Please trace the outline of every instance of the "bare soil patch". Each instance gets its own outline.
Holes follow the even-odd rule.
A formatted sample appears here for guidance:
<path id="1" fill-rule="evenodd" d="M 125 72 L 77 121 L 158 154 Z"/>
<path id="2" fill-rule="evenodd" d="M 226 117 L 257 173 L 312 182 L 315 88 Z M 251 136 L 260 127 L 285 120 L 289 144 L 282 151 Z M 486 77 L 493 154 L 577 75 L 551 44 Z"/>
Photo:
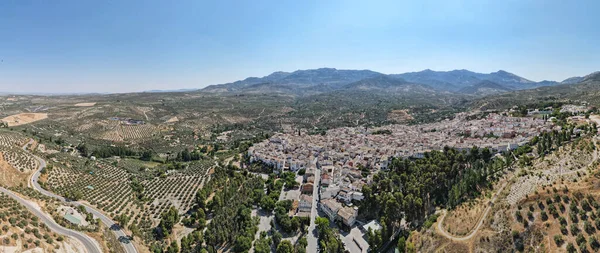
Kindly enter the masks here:
<path id="1" fill-rule="evenodd" d="M 174 116 L 175 117 L 172 117 L 165 122 L 166 123 L 172 123 L 177 122 L 179 121 L 178 117 Z"/>
<path id="2" fill-rule="evenodd" d="M 469 234 L 475 227 L 477 225 L 487 206 L 486 204 L 488 200 L 479 199 L 465 203 L 453 210 L 448 212 L 447 216 L 444 220 L 444 228 L 450 233 L 454 235 L 461 236 Z"/>
<path id="3" fill-rule="evenodd" d="M 4 118 L 1 120 L 7 123 L 9 127 L 22 125 L 31 123 L 48 118 L 48 114 L 46 113 L 19 113 L 21 114 L 12 115 Z"/>
<path id="4" fill-rule="evenodd" d="M 73 106 L 80 107 L 88 107 L 95 106 L 96 104 L 96 102 L 91 102 L 87 103 L 78 103 Z"/>

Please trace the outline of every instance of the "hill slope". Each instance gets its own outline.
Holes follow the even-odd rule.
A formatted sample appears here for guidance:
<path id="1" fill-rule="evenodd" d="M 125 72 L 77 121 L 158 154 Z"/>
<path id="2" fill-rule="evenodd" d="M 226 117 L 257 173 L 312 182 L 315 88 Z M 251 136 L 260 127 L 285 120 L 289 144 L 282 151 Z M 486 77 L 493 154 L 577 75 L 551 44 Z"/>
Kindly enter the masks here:
<path id="1" fill-rule="evenodd" d="M 467 70 L 435 71 L 427 69 L 419 72 L 412 72 L 401 74 L 395 74 L 391 76 L 402 78 L 408 81 L 413 82 L 427 84 L 438 89 L 452 91 L 458 91 L 463 88 L 472 86 L 485 80 L 491 81 L 512 89 L 527 89 L 540 86 L 548 85 L 548 83 L 537 83 L 516 75 L 502 70 L 488 74 L 478 73 Z"/>
<path id="2" fill-rule="evenodd" d="M 464 94 L 475 95 L 489 95 L 507 92 L 512 90 L 509 88 L 494 82 L 488 80 L 484 80 L 476 84 L 465 87 L 459 90 L 458 93 Z"/>
<path id="3" fill-rule="evenodd" d="M 374 77 L 383 74 L 368 70 L 340 70 L 333 68 L 319 68 L 321 69 L 298 70 L 291 73 L 285 72 L 276 72 L 262 78 L 252 77 L 236 82 L 217 85 L 211 85 L 203 89 L 204 92 L 248 92 L 253 93 L 262 91 L 256 89 L 253 85 L 262 84 L 262 87 L 272 85 L 280 89 L 287 86 L 287 92 L 296 93 L 309 90 L 313 86 L 318 90 L 322 90 L 324 86 L 328 86 L 328 89 L 337 89 L 344 85 L 364 79 Z"/>
<path id="4" fill-rule="evenodd" d="M 533 104 L 543 102 L 552 102 L 557 101 L 577 103 L 578 102 L 585 102 L 595 106 L 600 106 L 600 72 L 595 72 L 582 78 L 582 81 L 576 84 L 562 84 L 553 86 L 541 87 L 528 90 L 512 91 L 508 93 L 484 97 L 472 102 L 472 107 L 484 109 L 493 109 L 508 108 L 514 105 Z"/>
<path id="5" fill-rule="evenodd" d="M 365 79 L 352 83 L 342 87 L 342 90 L 350 91 L 355 90 L 377 92 L 393 93 L 414 94 L 416 93 L 421 94 L 429 94 L 437 92 L 436 90 L 426 85 L 421 84 L 411 83 L 399 78 L 394 78 L 385 75 L 381 75 L 376 77 Z"/>

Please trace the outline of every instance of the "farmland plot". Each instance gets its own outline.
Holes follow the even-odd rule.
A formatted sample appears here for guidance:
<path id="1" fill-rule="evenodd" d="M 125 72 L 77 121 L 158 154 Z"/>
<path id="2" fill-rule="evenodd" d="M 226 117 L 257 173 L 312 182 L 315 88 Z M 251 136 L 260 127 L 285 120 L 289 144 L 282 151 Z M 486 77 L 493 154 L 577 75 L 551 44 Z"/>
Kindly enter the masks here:
<path id="1" fill-rule="evenodd" d="M 19 133 L 14 132 L 10 131 L 0 131 L 0 147 L 11 147 L 20 146 L 24 144 L 27 140 L 28 139 Z"/>
<path id="2" fill-rule="evenodd" d="M 153 137 L 157 131 L 157 127 L 149 124 L 145 124 L 143 125 L 120 125 L 113 128 L 112 126 L 107 127 L 109 130 L 101 134 L 99 138 L 115 142 L 132 141 L 148 139 Z"/>
<path id="3" fill-rule="evenodd" d="M 203 161 L 191 163 L 185 169 L 169 171 L 162 176 L 152 176 L 153 170 L 135 173 L 133 169 L 129 171 L 119 166 L 114 166 L 103 161 L 98 161 L 82 169 L 56 166 L 48 172 L 48 178 L 45 184 L 46 188 L 66 197 L 75 196 L 90 203 L 100 209 L 113 218 L 123 213 L 131 217 L 130 224 L 135 224 L 148 239 L 152 237 L 153 229 L 160 220 L 160 214 L 172 206 L 178 209 L 181 215 L 193 207 L 196 193 L 201 187 L 203 181 L 208 179 L 204 177 L 213 162 L 209 161 Z M 133 178 L 148 178 L 140 182 L 143 186 L 143 197 L 139 198 L 132 189 Z"/>
<path id="4" fill-rule="evenodd" d="M 0 147 L 0 151 L 3 155 L 5 161 L 13 167 L 18 170 L 22 172 L 26 172 L 36 170 L 38 166 L 38 163 L 36 159 L 28 153 L 23 151 L 19 148 L 12 148 Z"/>

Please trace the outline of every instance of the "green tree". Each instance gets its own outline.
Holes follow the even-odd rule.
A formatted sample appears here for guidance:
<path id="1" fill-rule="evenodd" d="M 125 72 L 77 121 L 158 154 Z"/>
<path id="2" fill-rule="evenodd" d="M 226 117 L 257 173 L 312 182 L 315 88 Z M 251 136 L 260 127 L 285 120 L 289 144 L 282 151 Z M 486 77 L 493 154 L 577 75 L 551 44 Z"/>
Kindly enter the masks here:
<path id="1" fill-rule="evenodd" d="M 130 219 L 125 213 L 121 213 L 118 217 L 117 215 L 117 221 L 121 227 L 126 227 Z"/>
<path id="2" fill-rule="evenodd" d="M 152 159 L 152 155 L 153 155 L 151 150 L 145 150 L 142 154 L 140 158 L 140 160 L 146 161 L 150 161 Z"/>
<path id="3" fill-rule="evenodd" d="M 160 240 L 161 239 L 169 236 L 175 224 L 179 223 L 179 216 L 178 211 L 175 207 L 171 206 L 169 210 L 161 214 L 161 220 L 156 230 L 156 233 Z"/>
<path id="4" fill-rule="evenodd" d="M 268 237 L 266 232 L 264 231 L 260 233 L 260 238 L 255 241 L 254 247 L 254 251 L 257 253 L 270 253 L 271 251 L 271 246 L 272 242 L 271 238 Z"/>
<path id="5" fill-rule="evenodd" d="M 251 248 L 252 244 L 252 239 L 249 238 L 241 235 L 237 237 L 235 243 L 235 251 L 238 252 L 246 252 Z"/>
<path id="6" fill-rule="evenodd" d="M 400 253 L 404 253 L 406 249 L 406 238 L 405 240 L 404 236 L 401 236 L 398 241 L 397 247 Z"/>
<path id="7" fill-rule="evenodd" d="M 289 240 L 282 240 L 277 247 L 276 252 L 279 253 L 292 253 L 293 251 L 293 246 Z"/>

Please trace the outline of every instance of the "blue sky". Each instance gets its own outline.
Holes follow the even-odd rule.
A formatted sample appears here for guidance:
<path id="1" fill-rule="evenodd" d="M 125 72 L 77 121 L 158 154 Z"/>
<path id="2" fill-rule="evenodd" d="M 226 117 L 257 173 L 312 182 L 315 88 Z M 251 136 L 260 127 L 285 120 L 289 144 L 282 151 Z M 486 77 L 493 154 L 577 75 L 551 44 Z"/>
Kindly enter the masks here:
<path id="1" fill-rule="evenodd" d="M 325 67 L 344 69 L 369 69 L 385 73 L 399 73 L 427 69 L 440 70 L 467 69 L 480 72 L 490 72 L 502 69 L 533 80 L 559 80 L 600 70 L 600 14 L 600 1 L 517 0 L 485 1 L 481 0 L 467 1 L 450 0 L 428 1 L 213 1 L 82 1 L 0 0 L 0 92 L 123 92 L 161 89 L 200 88 L 207 85 L 238 80 L 250 76 L 264 76 L 272 72 Z"/>

